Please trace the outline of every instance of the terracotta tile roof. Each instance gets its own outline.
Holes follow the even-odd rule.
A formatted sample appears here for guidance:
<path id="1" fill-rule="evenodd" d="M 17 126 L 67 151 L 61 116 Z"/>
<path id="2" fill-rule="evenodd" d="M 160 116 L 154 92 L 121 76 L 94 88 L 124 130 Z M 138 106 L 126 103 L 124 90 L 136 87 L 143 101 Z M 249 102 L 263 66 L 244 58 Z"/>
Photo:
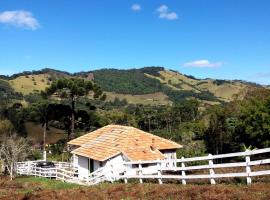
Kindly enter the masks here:
<path id="1" fill-rule="evenodd" d="M 80 147 L 71 152 L 82 156 L 93 158 L 94 160 L 103 161 L 121 153 L 125 155 L 129 160 L 147 160 L 164 159 L 164 155 L 158 150 L 175 149 L 182 148 L 182 146 L 174 142 L 154 135 L 143 131 L 133 127 L 116 125 L 109 125 L 89 133 L 68 142 L 69 145 L 75 145 Z"/>

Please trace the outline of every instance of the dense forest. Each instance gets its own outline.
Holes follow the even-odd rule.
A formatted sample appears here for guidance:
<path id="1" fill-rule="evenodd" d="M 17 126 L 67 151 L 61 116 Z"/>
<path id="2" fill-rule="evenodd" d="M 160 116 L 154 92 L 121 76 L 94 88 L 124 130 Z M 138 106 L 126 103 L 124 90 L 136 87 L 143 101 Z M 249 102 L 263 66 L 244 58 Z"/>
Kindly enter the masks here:
<path id="1" fill-rule="evenodd" d="M 60 71 L 52 80 L 52 84 L 44 91 L 23 95 L 14 91 L 5 80 L 0 80 L 0 132 L 1 136 L 7 132 L 17 133 L 21 137 L 27 137 L 26 124 L 30 122 L 35 124 L 39 124 L 47 129 L 56 128 L 65 132 L 66 136 L 54 144 L 49 144 L 47 148 L 56 155 L 60 155 L 66 148 L 66 142 L 73 136 L 78 136 L 108 124 L 117 124 L 133 126 L 152 133 L 175 141 L 183 145 L 183 149 L 178 152 L 179 156 L 189 157 L 203 155 L 208 153 L 217 154 L 238 151 L 248 148 L 262 148 L 270 146 L 270 91 L 262 87 L 252 88 L 245 94 L 244 98 L 225 103 L 225 102 L 202 109 L 201 102 L 194 98 L 185 98 L 199 94 L 203 99 L 216 98 L 208 92 L 198 94 L 184 91 L 175 91 L 161 84 L 157 80 L 148 78 L 144 73 L 159 75 L 157 68 L 142 68 L 131 72 L 110 70 L 108 74 L 107 69 L 95 71 L 95 77 L 94 82 L 80 78 L 76 78 L 71 74 L 64 75 Z M 173 101 L 173 105 L 154 105 L 132 104 L 118 98 L 111 101 L 106 101 L 106 96 L 102 90 L 110 91 L 111 88 L 118 88 L 121 93 L 143 94 L 160 90 L 164 91 Z M 85 73 L 77 73 L 82 78 Z M 38 157 L 35 150 L 32 156 Z M 224 84 L 222 80 L 215 84 Z M 30 144 L 36 148 L 38 144 Z M 39 144 L 41 149 L 43 141 Z"/>
<path id="2" fill-rule="evenodd" d="M 178 91 L 180 90 L 174 90 L 166 85 L 162 84 L 161 82 L 156 79 L 150 78 L 146 74 L 154 75 L 160 77 L 159 71 L 165 69 L 157 67 L 146 67 L 148 68 L 134 69 L 128 70 L 106 69 L 98 70 L 94 71 L 95 82 L 101 86 L 103 90 L 126 94 L 138 95 L 139 94 L 145 94 L 158 92 L 162 92 L 165 94 L 174 102 L 188 98 L 192 98 L 190 97 L 201 99 L 201 100 L 218 101 L 218 100 L 214 95 L 207 91 L 203 91 L 200 93 L 195 93 L 194 91 L 184 90 Z"/>

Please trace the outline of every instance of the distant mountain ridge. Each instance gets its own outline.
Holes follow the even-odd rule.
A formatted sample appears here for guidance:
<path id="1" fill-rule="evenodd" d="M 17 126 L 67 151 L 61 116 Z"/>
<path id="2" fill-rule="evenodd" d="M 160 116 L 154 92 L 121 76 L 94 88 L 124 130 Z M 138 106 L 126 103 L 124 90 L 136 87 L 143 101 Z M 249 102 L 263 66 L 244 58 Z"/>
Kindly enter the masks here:
<path id="1" fill-rule="evenodd" d="M 125 99 L 130 103 L 155 104 L 163 104 L 180 101 L 181 100 L 195 98 L 205 103 L 212 104 L 228 102 L 243 95 L 249 87 L 263 87 L 257 84 L 238 80 L 203 79 L 199 79 L 189 75 L 182 74 L 174 70 L 167 70 L 163 67 L 143 67 L 145 68 L 133 69 L 112 69 L 108 68 L 83 72 L 72 73 L 48 68 L 36 71 L 27 71 L 9 76 L 5 76 L 1 75 L 0 78 L 10 85 L 16 92 L 26 94 L 43 90 L 50 85 L 53 80 L 63 77 L 71 77 L 82 78 L 96 82 L 107 94 L 108 100 L 112 100 L 116 97 Z"/>

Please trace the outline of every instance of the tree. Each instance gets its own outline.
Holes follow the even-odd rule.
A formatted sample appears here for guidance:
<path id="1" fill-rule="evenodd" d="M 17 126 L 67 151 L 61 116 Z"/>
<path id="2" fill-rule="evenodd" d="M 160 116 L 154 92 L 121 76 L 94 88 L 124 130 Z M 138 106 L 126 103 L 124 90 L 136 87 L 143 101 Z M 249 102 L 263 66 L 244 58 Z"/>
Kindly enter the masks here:
<path id="1" fill-rule="evenodd" d="M 51 104 L 50 105 L 48 101 L 44 101 L 33 105 L 32 107 L 32 111 L 34 111 L 43 127 L 43 159 L 46 160 L 46 139 L 48 123 L 51 117 L 50 116 L 52 115 L 53 111 Z"/>
<path id="2" fill-rule="evenodd" d="M 66 119 L 68 118 L 67 116 L 71 115 L 72 112 L 70 106 L 68 105 L 61 104 L 51 103 L 48 101 L 43 100 L 43 101 L 33 104 L 28 108 L 28 120 L 33 121 L 35 121 L 41 123 L 43 127 L 43 149 L 45 153 L 46 138 L 47 132 L 47 131 L 49 127 L 49 123 L 50 121 L 54 121 L 63 122 L 64 125 L 61 127 L 66 129 L 68 134 L 68 139 L 70 134 L 69 130 L 70 124 L 70 120 Z"/>
<path id="3" fill-rule="evenodd" d="M 239 118 L 240 123 L 239 124 L 237 128 L 236 133 L 241 136 L 241 139 L 246 146 L 251 146 L 259 148 L 265 148 L 270 146 L 270 98 L 264 100 L 264 99 L 256 97 L 247 100 L 242 102 L 241 108 L 241 112 Z"/>
<path id="4" fill-rule="evenodd" d="M 17 162 L 21 161 L 28 157 L 30 153 L 30 149 L 27 141 L 25 138 L 19 137 L 15 135 L 11 135 L 4 138 L 2 138 L 2 140 L 0 143 L 0 156 L 4 163 L 10 175 L 10 177 L 11 181 L 14 177 L 15 166 Z"/>
<path id="5" fill-rule="evenodd" d="M 9 120 L 5 119 L 4 120 L 0 120 L 0 139 L 6 136 L 6 135 L 10 135 L 12 132 L 13 134 L 14 128 L 12 124 Z"/>
<path id="6" fill-rule="evenodd" d="M 227 151 L 230 151 L 232 139 L 232 133 L 229 128 L 228 123 L 228 117 L 225 112 L 223 107 L 217 106 L 210 111 L 209 119 L 209 123 L 208 127 L 205 132 L 205 141 L 209 152 L 214 154 L 227 153 Z"/>
<path id="7" fill-rule="evenodd" d="M 46 88 L 45 94 L 50 95 L 48 96 L 56 95 L 56 96 L 61 98 L 62 99 L 69 99 L 71 102 L 72 113 L 71 116 L 71 130 L 70 139 L 74 138 L 75 118 L 75 104 L 79 97 L 82 97 L 87 95 L 91 92 L 93 92 L 93 97 L 94 99 L 98 99 L 105 100 L 105 96 L 106 97 L 103 93 L 101 89 L 98 85 L 94 84 L 90 81 L 87 81 L 83 79 L 71 78 L 62 78 L 53 82 L 50 87 Z"/>

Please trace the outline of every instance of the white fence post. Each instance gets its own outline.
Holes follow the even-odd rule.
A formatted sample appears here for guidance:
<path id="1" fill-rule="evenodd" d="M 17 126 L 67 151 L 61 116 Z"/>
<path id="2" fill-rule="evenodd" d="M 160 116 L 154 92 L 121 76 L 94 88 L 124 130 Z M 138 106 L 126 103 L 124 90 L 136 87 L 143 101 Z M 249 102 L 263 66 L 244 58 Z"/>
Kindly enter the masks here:
<path id="1" fill-rule="evenodd" d="M 159 176 L 158 180 L 159 184 L 162 184 L 162 177 L 161 179 L 162 175 L 161 170 L 162 165 L 161 160 L 158 164 L 158 178 Z"/>
<path id="2" fill-rule="evenodd" d="M 214 162 L 213 164 L 212 154 L 210 154 L 208 155 L 209 159 L 209 170 L 211 179 L 210 177 L 210 183 L 212 184 L 216 184 L 214 177 L 215 173 L 213 168 Z"/>
<path id="3" fill-rule="evenodd" d="M 127 167 L 125 167 L 124 174 L 124 181 L 126 185 L 128 183 L 127 174 Z M 124 164 L 124 166 L 125 166 L 125 165 Z M 126 166 L 127 166 L 127 165 L 126 164 Z"/>
<path id="4" fill-rule="evenodd" d="M 30 161 L 28 161 L 27 164 L 27 175 L 31 174 L 30 173 Z"/>
<path id="5" fill-rule="evenodd" d="M 112 161 L 110 161 L 110 169 L 111 175 L 110 179 L 111 177 L 111 182 L 114 182 L 115 180 L 115 174 L 114 169 L 114 165 Z"/>
<path id="6" fill-rule="evenodd" d="M 247 149 L 246 152 L 245 160 L 246 162 L 246 166 L 247 180 L 247 184 L 251 184 L 252 182 L 250 175 L 251 171 L 250 162 L 250 150 Z"/>
<path id="7" fill-rule="evenodd" d="M 186 177 L 185 168 L 184 157 L 181 157 L 181 161 L 182 175 L 182 184 L 185 185 L 186 185 L 185 175 Z"/>
<path id="8" fill-rule="evenodd" d="M 139 172 L 140 180 L 139 178 L 140 183 L 143 183 L 143 181 L 141 177 L 142 177 L 142 165 L 143 164 L 139 163 Z"/>

